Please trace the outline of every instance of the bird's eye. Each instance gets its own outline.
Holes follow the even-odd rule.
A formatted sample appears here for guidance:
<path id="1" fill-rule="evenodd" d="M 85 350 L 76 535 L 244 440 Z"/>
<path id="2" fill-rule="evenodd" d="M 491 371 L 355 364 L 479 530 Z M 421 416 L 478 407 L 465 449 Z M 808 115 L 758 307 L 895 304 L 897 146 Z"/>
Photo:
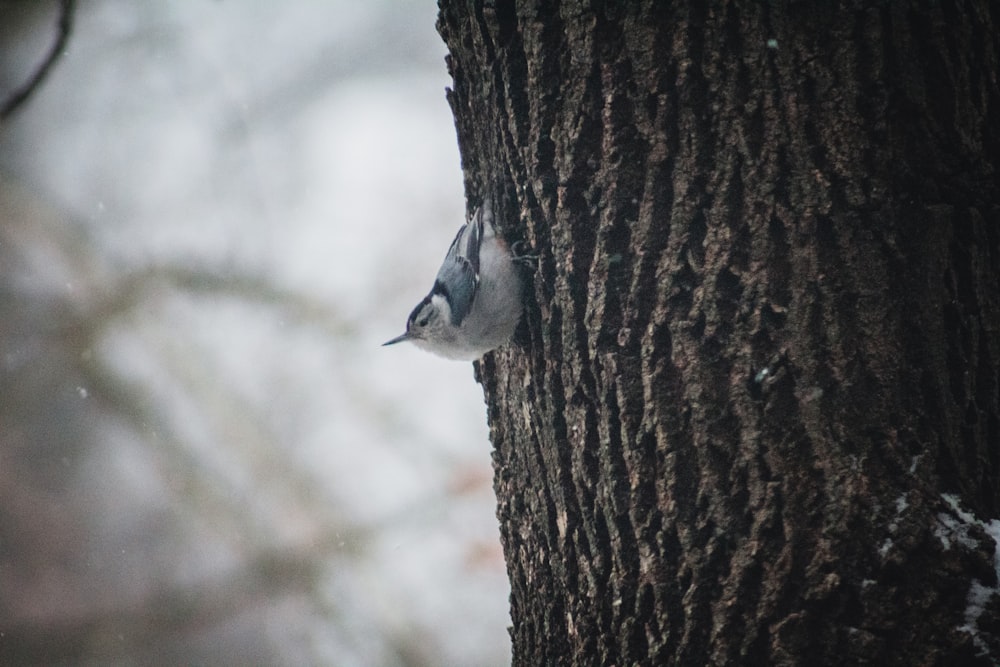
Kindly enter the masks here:
<path id="1" fill-rule="evenodd" d="M 420 318 L 419 318 L 416 323 L 418 327 L 424 327 L 428 324 L 428 320 L 429 320 L 428 316 L 424 316 Z"/>

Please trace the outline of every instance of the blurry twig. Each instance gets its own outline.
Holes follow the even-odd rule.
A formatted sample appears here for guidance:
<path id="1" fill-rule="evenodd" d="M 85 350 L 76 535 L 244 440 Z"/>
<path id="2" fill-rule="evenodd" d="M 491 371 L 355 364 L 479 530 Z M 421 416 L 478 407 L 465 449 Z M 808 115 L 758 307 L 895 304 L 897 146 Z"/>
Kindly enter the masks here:
<path id="1" fill-rule="evenodd" d="M 97 600 L 86 614 L 76 614 L 71 610 L 42 624 L 26 619 L 8 620 L 0 647 L 0 664 L 77 664 L 82 655 L 108 653 L 104 660 L 99 659 L 89 664 L 122 662 L 112 658 L 130 650 L 144 656 L 162 646 L 166 637 L 183 636 L 194 628 L 203 631 L 206 626 L 229 622 L 234 609 L 246 613 L 265 605 L 273 598 L 302 596 L 315 589 L 322 575 L 320 564 L 311 554 L 263 549 L 251 555 L 244 567 L 230 573 L 211 576 L 195 585 L 164 585 L 134 600 L 113 594 L 106 600 Z M 125 664 L 139 664 L 140 660 L 125 660 Z M 108 641 L 112 638 L 120 638 L 120 642 Z"/>
<path id="2" fill-rule="evenodd" d="M 285 289 L 265 277 L 233 269 L 221 271 L 212 268 L 164 264 L 141 269 L 121 278 L 117 287 L 108 291 L 104 302 L 97 311 L 88 315 L 89 321 L 101 326 L 114 315 L 128 312 L 160 287 L 169 286 L 190 294 L 227 295 L 272 306 L 284 310 L 296 318 L 335 336 L 349 334 L 350 325 L 342 320 L 326 304 L 292 289 Z"/>
<path id="3" fill-rule="evenodd" d="M 221 475 L 202 459 L 203 453 L 179 432 L 178 425 L 163 409 L 160 401 L 148 384 L 131 380 L 110 368 L 99 355 L 84 355 L 79 358 L 77 368 L 88 388 L 90 400 L 106 402 L 108 413 L 117 415 L 149 444 L 149 452 L 165 478 L 171 480 L 176 493 L 187 501 L 176 505 L 178 511 L 194 512 L 201 517 L 210 517 L 216 526 L 232 525 L 230 535 L 239 535 L 239 542 L 262 547 L 275 541 L 275 535 L 266 533 L 268 527 L 257 522 L 259 515 L 246 511 L 249 501 L 245 489 L 225 475 Z M 321 561 L 338 555 L 357 556 L 371 540 L 371 532 L 367 527 L 358 525 L 329 503 L 310 501 L 323 496 L 315 489 L 315 481 L 287 462 L 279 450 L 270 451 L 259 445 L 245 463 L 254 468 L 254 479 L 269 479 L 272 486 L 282 486 L 282 497 L 299 499 L 307 508 L 303 514 L 319 518 L 319 528 L 309 536 L 315 558 Z M 241 406 L 235 398 L 228 412 L 242 414 L 247 423 L 236 444 L 242 446 L 264 437 L 253 424 L 251 406 Z M 198 383 L 187 382 L 184 388 L 202 402 L 208 400 Z M 219 531 L 216 536 L 226 540 L 226 531 Z M 266 459 L 265 466 L 255 465 L 259 459 Z"/>
<path id="4" fill-rule="evenodd" d="M 60 11 L 57 38 L 49 52 L 34 73 L 24 85 L 11 93 L 0 108 L 0 122 L 5 121 L 20 106 L 25 102 L 46 77 L 59 56 L 63 51 L 67 43 L 72 29 L 75 0 L 60 0 Z"/>

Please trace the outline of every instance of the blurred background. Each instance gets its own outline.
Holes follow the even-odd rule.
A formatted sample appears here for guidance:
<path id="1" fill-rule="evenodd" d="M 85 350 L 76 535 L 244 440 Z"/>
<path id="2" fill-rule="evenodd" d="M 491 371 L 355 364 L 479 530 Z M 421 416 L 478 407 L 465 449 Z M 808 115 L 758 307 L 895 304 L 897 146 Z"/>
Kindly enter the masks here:
<path id="1" fill-rule="evenodd" d="M 427 289 L 464 213 L 460 160 L 444 89 L 449 83 L 433 2 L 299 0 L 286 2 L 83 0 L 75 5 L 71 35 L 43 84 L 0 125 L 0 664 L 504 665 L 509 663 L 507 584 L 495 517 L 485 407 L 471 364 L 443 361 L 406 346 L 383 348 Z M 0 0 L 0 101 L 28 82 L 56 41 L 62 2 Z"/>

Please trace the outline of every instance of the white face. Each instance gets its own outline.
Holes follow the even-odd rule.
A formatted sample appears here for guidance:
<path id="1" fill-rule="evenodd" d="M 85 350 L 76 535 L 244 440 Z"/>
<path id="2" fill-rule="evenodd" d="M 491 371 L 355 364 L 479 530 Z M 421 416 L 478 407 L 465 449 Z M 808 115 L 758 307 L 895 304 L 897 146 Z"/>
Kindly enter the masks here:
<path id="1" fill-rule="evenodd" d="M 419 340 L 435 339 L 447 325 L 447 315 L 448 307 L 446 299 L 436 294 L 427 297 L 418 304 L 409 317 L 407 324 L 407 338 Z"/>
<path id="2" fill-rule="evenodd" d="M 437 316 L 436 310 L 433 305 L 430 299 L 423 299 L 411 313 L 408 319 L 406 329 L 409 336 L 413 338 L 421 338 L 424 331 Z"/>

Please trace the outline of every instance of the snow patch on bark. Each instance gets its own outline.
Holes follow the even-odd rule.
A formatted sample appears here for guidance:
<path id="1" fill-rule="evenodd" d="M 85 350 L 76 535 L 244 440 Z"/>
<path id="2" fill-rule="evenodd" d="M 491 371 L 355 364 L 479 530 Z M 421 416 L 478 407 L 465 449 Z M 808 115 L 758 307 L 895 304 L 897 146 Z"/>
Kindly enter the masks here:
<path id="1" fill-rule="evenodd" d="M 952 513 L 938 513 L 939 524 L 934 532 L 947 550 L 955 543 L 971 549 L 978 548 L 978 543 L 970 533 L 971 526 L 978 526 L 994 540 L 993 561 L 996 585 L 988 586 L 976 578 L 972 580 L 968 594 L 965 612 L 965 623 L 957 628 L 961 631 L 970 634 L 981 656 L 990 654 L 989 646 L 979 633 L 978 622 L 992 596 L 1000 594 L 1000 554 L 997 549 L 1000 544 L 1000 520 L 983 521 L 961 508 L 958 497 L 953 494 L 942 494 L 942 498 L 948 505 Z"/>

